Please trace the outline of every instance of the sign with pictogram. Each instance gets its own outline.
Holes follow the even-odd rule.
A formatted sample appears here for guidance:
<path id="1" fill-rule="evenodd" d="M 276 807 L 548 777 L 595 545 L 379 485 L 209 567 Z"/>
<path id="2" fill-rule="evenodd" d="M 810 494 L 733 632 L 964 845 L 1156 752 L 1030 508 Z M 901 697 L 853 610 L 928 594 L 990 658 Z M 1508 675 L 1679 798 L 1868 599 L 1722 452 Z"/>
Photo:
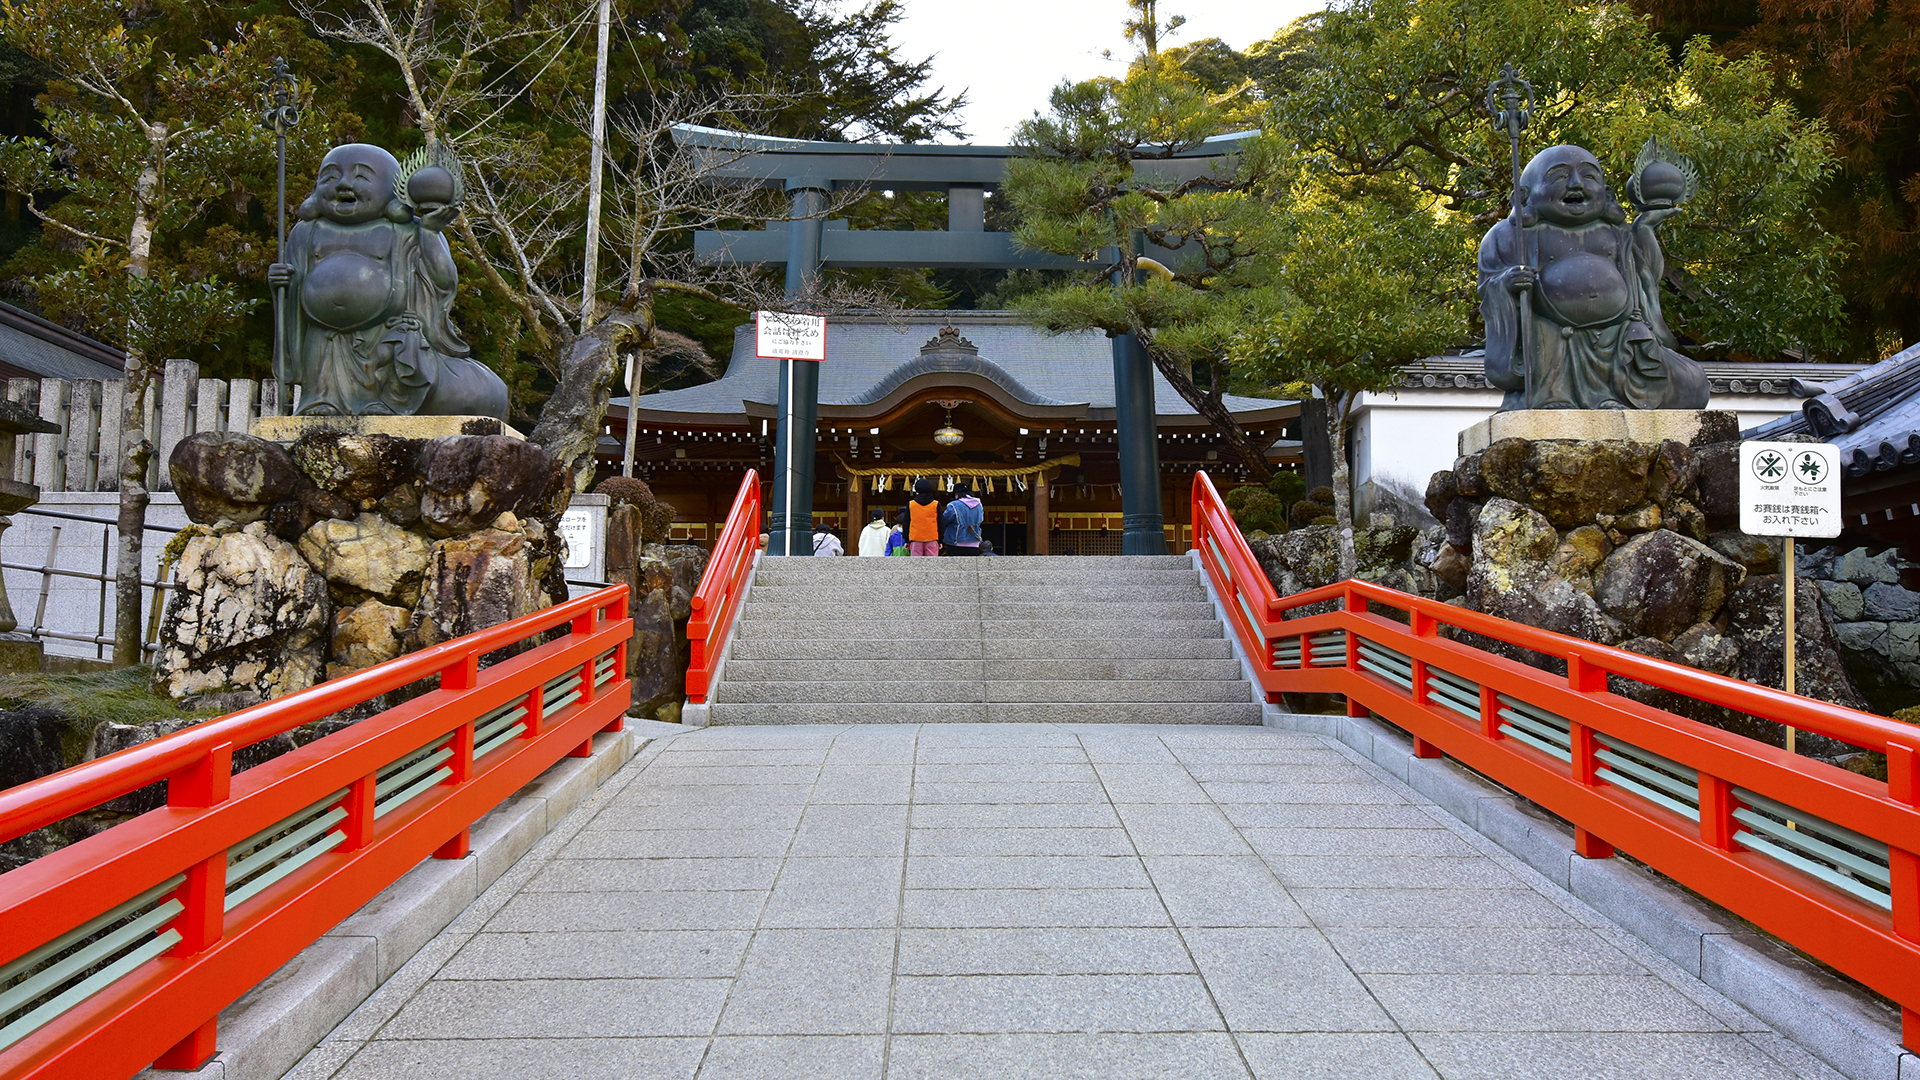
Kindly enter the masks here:
<path id="1" fill-rule="evenodd" d="M 826 320 L 824 316 L 758 311 L 756 315 L 756 351 L 759 358 L 823 361 Z"/>
<path id="2" fill-rule="evenodd" d="M 1780 537 L 1834 537 L 1841 533 L 1841 472 L 1838 448 L 1826 443 L 1742 442 L 1740 449 L 1740 530 L 1750 535 Z"/>

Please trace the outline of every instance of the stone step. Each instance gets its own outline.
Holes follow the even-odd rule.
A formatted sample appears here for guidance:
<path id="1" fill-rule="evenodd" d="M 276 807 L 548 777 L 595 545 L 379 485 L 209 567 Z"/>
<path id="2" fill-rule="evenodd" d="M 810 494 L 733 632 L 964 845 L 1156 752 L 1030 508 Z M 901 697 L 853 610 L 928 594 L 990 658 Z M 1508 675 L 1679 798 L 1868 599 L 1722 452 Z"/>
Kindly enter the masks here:
<path id="1" fill-rule="evenodd" d="M 788 603 L 752 595 L 743 609 L 744 620 L 815 619 L 838 626 L 862 620 L 913 620 L 933 618 L 945 622 L 1006 620 L 1067 620 L 1130 619 L 1213 620 L 1212 606 L 1202 601 L 1119 601 L 1097 600 L 1069 603 L 974 603 L 950 601 L 922 603 L 881 594 L 868 601 L 841 600 Z"/>
<path id="2" fill-rule="evenodd" d="M 1138 583 L 1147 584 L 1175 581 L 1200 582 L 1199 572 L 1191 567 L 1134 569 L 1123 567 L 1080 568 L 1072 567 L 1039 567 L 978 571 L 971 568 L 953 569 L 949 560 L 920 560 L 921 566 L 899 559 L 872 559 L 867 562 L 887 564 L 886 568 L 867 570 L 771 566 L 763 562 L 755 575 L 756 584 L 830 584 L 842 581 L 876 579 L 912 581 L 999 584 L 1050 583 L 1075 586 L 1098 582 Z"/>
<path id="3" fill-rule="evenodd" d="M 1024 680 L 790 681 L 743 681 L 731 679 L 724 681 L 714 700 L 729 703 L 888 703 L 1011 702 L 1053 703 L 1176 702 L 1182 703 L 1250 701 L 1252 696 L 1249 683 L 1238 680 L 1189 681 L 1185 680 Z"/>
<path id="4" fill-rule="evenodd" d="M 743 659 L 736 656 L 724 671 L 728 682 L 792 683 L 818 681 L 848 681 L 973 680 L 992 681 L 1043 680 L 1119 680 L 1152 681 L 1242 680 L 1239 662 L 1231 659 L 968 659 Z"/>
<path id="5" fill-rule="evenodd" d="M 858 639 L 806 637 L 795 638 L 740 636 L 734 640 L 725 677 L 732 678 L 733 663 L 754 660 L 861 660 L 878 662 L 981 657 L 989 660 L 1112 659 L 1231 659 L 1231 646 L 1222 635 L 1209 638 L 1146 638 L 1055 640 L 1021 638 L 987 640 L 935 641 L 904 635 L 898 637 Z"/>
<path id="6" fill-rule="evenodd" d="M 1198 618 L 1139 620 L 970 619 L 949 621 L 926 618 L 928 613 L 922 608 L 912 620 L 876 619 L 863 611 L 858 618 L 840 623 L 814 618 L 774 618 L 759 616 L 750 601 L 742 614 L 735 633 L 737 638 L 876 640 L 907 639 L 921 642 L 924 656 L 937 655 L 943 640 L 975 642 L 997 638 L 1036 640 L 1055 639 L 1224 638 L 1224 628 L 1217 620 Z"/>
<path id="7" fill-rule="evenodd" d="M 845 602 L 855 599 L 893 599 L 916 602 L 955 601 L 1046 603 L 1075 603 L 1083 601 L 1167 601 L 1206 602 L 1206 592 L 1197 580 L 1141 583 L 1105 583 L 1077 585 L 1038 582 L 1021 584 L 978 584 L 901 582 L 884 584 L 866 581 L 825 583 L 769 583 L 756 581 L 752 593 L 753 602 L 800 603 L 816 601 Z"/>
<path id="8" fill-rule="evenodd" d="M 1154 702 L 1119 703 L 900 703 L 885 705 L 850 703 L 761 704 L 716 702 L 711 706 L 710 723 L 721 726 L 783 724 L 1088 723 L 1258 725 L 1262 722 L 1262 706 L 1249 702 L 1158 703 Z"/>
<path id="9" fill-rule="evenodd" d="M 1191 569 L 1191 561 L 1185 554 L 1161 556 L 1004 556 L 989 558 L 862 557 L 764 556 L 761 563 L 762 570 L 775 567 L 788 568 L 794 563 L 813 570 L 886 570 L 898 567 L 1005 570 L 1055 566 L 1088 568 Z"/>

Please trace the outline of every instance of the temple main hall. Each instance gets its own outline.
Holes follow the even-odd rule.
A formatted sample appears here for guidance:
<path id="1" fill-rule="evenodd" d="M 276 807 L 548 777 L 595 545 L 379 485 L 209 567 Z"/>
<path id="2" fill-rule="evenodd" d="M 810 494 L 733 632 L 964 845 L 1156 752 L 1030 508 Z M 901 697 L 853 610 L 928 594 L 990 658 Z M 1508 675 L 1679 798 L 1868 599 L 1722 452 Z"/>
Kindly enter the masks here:
<path id="1" fill-rule="evenodd" d="M 942 491 L 964 478 L 986 503 L 986 536 L 1002 554 L 1105 555 L 1121 551 L 1121 506 L 1112 349 L 1100 332 L 1049 335 L 1009 312 L 944 311 L 834 317 L 829 322 L 820 380 L 812 521 L 831 526 L 849 547 L 872 507 L 898 511 L 917 477 L 930 477 Z M 673 539 L 704 544 L 714 538 L 747 469 L 758 469 L 764 498 L 769 498 L 779 421 L 779 361 L 756 357 L 754 326 L 737 328 L 732 356 L 721 379 L 688 388 L 613 400 L 600 444 L 601 475 L 618 474 L 628 422 L 637 426 L 635 472 L 678 511 Z M 1153 399 L 1168 550 L 1185 551 L 1191 539 L 1188 490 L 1197 469 L 1227 480 L 1246 472 L 1213 428 L 1155 371 Z M 1271 463 L 1299 467 L 1299 402 L 1225 395 L 1222 402 L 1251 434 L 1266 441 Z"/>

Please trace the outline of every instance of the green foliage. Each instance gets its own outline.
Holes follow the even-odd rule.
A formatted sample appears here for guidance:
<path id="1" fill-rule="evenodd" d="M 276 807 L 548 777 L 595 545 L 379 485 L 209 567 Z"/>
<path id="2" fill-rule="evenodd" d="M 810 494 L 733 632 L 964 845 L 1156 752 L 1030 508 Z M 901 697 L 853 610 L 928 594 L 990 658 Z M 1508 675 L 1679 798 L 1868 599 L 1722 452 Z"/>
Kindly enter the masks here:
<path id="1" fill-rule="evenodd" d="M 1280 500 L 1283 506 L 1289 506 L 1303 499 L 1306 493 L 1305 479 L 1298 472 L 1278 471 L 1268 482 L 1267 489 Z"/>
<path id="2" fill-rule="evenodd" d="M 1232 489 L 1224 496 L 1225 504 L 1243 533 L 1249 533 L 1256 530 L 1272 533 L 1283 533 L 1287 531 L 1286 510 L 1287 504 L 1277 495 L 1259 485 L 1243 485 Z"/>
<path id="3" fill-rule="evenodd" d="M 1291 71 L 1288 92 L 1272 96 L 1272 123 L 1303 151 L 1310 173 L 1333 194 L 1420 208 L 1444 224 L 1486 227 L 1506 214 L 1512 181 L 1509 143 L 1490 124 L 1481 104 L 1486 86 L 1506 60 L 1516 63 L 1538 91 L 1538 104 L 1525 138 L 1530 151 L 1564 141 L 1592 147 L 1620 191 L 1641 143 L 1657 133 L 1695 161 L 1702 177 L 1701 193 L 1664 231 L 1668 260 L 1666 311 L 1673 327 L 1694 345 L 1766 357 L 1798 342 L 1827 347 L 1838 341 L 1839 302 L 1835 274 L 1844 246 L 1814 215 L 1816 194 L 1836 165 L 1827 131 L 1783 102 L 1782 88 L 1763 58 L 1725 59 L 1701 43 L 1688 46 L 1676 64 L 1643 19 L 1624 7 L 1607 3 L 1567 5 L 1538 0 L 1358 0 L 1296 24 L 1272 44 L 1311 57 L 1311 65 Z"/>
<path id="4" fill-rule="evenodd" d="M 186 711 L 165 695 L 153 691 L 151 666 L 140 665 L 95 672 L 77 673 L 27 673 L 0 675 L 0 709 L 12 710 L 34 705 L 51 709 L 71 719 L 62 747 L 69 766 L 81 762 L 91 730 L 101 722 L 135 726 L 165 721 L 208 719 L 222 714 L 218 711 Z"/>

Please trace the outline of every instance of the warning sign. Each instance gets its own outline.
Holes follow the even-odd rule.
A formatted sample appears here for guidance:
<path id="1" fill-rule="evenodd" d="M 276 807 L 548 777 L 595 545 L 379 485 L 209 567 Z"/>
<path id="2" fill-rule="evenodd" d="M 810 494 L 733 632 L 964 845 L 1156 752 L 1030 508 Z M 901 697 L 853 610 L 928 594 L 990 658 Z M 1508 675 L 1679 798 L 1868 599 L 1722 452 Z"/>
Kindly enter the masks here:
<path id="1" fill-rule="evenodd" d="M 1841 472 L 1838 449 L 1827 443 L 1742 442 L 1740 452 L 1740 530 L 1750 535 L 1782 537 L 1832 537 L 1841 534 Z"/>
<path id="2" fill-rule="evenodd" d="M 757 355 L 762 358 L 824 361 L 825 317 L 762 311 L 756 313 Z"/>

